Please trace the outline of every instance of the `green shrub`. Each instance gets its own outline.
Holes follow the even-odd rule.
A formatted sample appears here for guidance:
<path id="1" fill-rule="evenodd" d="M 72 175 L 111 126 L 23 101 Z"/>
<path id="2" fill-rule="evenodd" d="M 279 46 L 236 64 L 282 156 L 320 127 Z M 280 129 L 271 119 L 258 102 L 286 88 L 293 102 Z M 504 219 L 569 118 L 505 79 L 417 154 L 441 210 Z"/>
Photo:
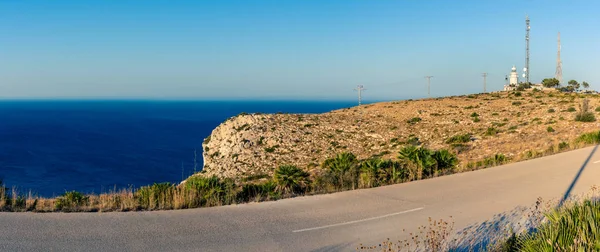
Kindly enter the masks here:
<path id="1" fill-rule="evenodd" d="M 575 121 L 584 122 L 592 122 L 596 121 L 595 115 L 591 112 L 586 112 L 584 113 L 578 113 L 575 117 Z"/>
<path id="2" fill-rule="evenodd" d="M 276 146 L 268 147 L 266 147 L 265 146 L 264 151 L 268 153 L 272 153 L 280 146 L 278 145 L 274 145 Z"/>
<path id="3" fill-rule="evenodd" d="M 339 190 L 356 189 L 358 182 L 358 173 L 359 163 L 355 155 L 349 152 L 345 152 L 337 155 L 336 157 L 327 159 L 323 162 L 322 167 L 328 171 L 331 175 L 331 177 L 335 179 L 332 181 L 334 186 Z"/>
<path id="4" fill-rule="evenodd" d="M 477 117 L 480 115 L 478 114 L 475 112 L 474 112 L 469 116 L 473 117 Z"/>
<path id="5" fill-rule="evenodd" d="M 479 117 L 474 117 L 473 120 L 473 122 L 480 122 L 480 121 Z"/>
<path id="6" fill-rule="evenodd" d="M 497 129 L 493 127 L 488 127 L 484 135 L 487 136 L 493 136 L 497 135 L 500 131 Z"/>
<path id="7" fill-rule="evenodd" d="M 447 139 L 446 142 L 447 144 L 460 143 L 466 143 L 470 141 L 471 139 L 471 134 L 467 133 L 465 134 L 463 134 L 455 135 Z"/>
<path id="8" fill-rule="evenodd" d="M 550 110 L 549 108 L 547 112 L 549 113 L 553 113 L 556 111 L 552 108 L 550 108 Z"/>
<path id="9" fill-rule="evenodd" d="M 597 112 L 600 112 L 600 106 L 599 106 L 595 108 L 596 113 Z"/>
<path id="10" fill-rule="evenodd" d="M 414 117 L 407 121 L 407 123 L 412 124 L 414 124 L 418 122 L 422 121 L 422 119 L 418 117 Z"/>
<path id="11" fill-rule="evenodd" d="M 66 192 L 61 196 L 56 198 L 55 203 L 55 210 L 62 211 L 74 211 L 78 210 L 78 208 L 85 206 L 87 203 L 89 198 L 83 194 L 79 192 L 75 191 L 69 191 L 71 192 Z"/>
<path id="12" fill-rule="evenodd" d="M 564 142 L 559 143 L 558 148 L 560 150 L 568 149 L 569 148 L 569 144 L 568 143 L 563 141 Z"/>
<path id="13" fill-rule="evenodd" d="M 576 140 L 576 142 L 588 144 L 599 144 L 600 142 L 600 131 L 596 132 L 585 133 L 579 136 Z"/>
<path id="14" fill-rule="evenodd" d="M 136 192 L 135 196 L 138 201 L 139 205 L 142 209 L 152 210 L 157 209 L 172 209 L 173 195 L 173 191 L 174 187 L 171 183 L 165 182 L 163 183 L 155 183 L 150 186 L 146 186 L 139 188 Z M 190 182 L 203 177 L 196 176 L 191 178 L 190 178 L 186 184 L 186 186 L 190 186 Z"/>
<path id="15" fill-rule="evenodd" d="M 275 183 L 277 184 L 277 190 L 283 194 L 298 193 L 303 193 L 305 189 L 308 184 L 308 178 L 309 174 L 301 169 L 295 166 L 291 165 L 282 165 L 275 170 L 273 178 Z"/>
<path id="16" fill-rule="evenodd" d="M 519 251 L 583 251 L 596 251 L 600 250 L 600 233 L 598 228 L 600 225 L 600 204 L 594 198 L 594 201 L 589 200 L 569 206 L 559 208 L 546 213 L 546 217 L 547 221 L 537 228 L 535 232 L 527 233 L 521 236 L 518 242 L 519 246 Z"/>
<path id="17" fill-rule="evenodd" d="M 547 132 L 551 133 L 556 131 L 550 126 L 547 127 Z"/>
<path id="18" fill-rule="evenodd" d="M 523 103 L 519 101 L 514 101 L 516 102 L 512 102 L 512 105 L 517 106 L 519 106 Z"/>
<path id="19" fill-rule="evenodd" d="M 505 163 L 509 160 L 508 159 L 504 154 L 498 153 L 491 157 L 485 158 L 482 165 L 488 167 L 500 165 Z"/>
<path id="20" fill-rule="evenodd" d="M 567 110 L 567 112 L 574 112 L 577 110 L 573 107 L 569 107 Z"/>
<path id="21" fill-rule="evenodd" d="M 257 184 L 251 183 L 245 184 L 241 187 L 240 191 L 236 194 L 237 202 L 244 202 L 270 200 L 275 200 L 280 198 L 281 194 L 276 190 L 277 186 L 276 183 L 270 180 L 263 183 Z"/>

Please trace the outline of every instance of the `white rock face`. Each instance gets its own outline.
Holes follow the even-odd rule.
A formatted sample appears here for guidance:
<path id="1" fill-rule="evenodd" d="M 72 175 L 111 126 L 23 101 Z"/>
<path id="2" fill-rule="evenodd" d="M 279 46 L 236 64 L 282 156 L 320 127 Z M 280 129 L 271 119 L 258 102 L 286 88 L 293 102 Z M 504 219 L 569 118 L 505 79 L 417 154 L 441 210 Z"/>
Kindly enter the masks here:
<path id="1" fill-rule="evenodd" d="M 231 118 L 214 129 L 210 137 L 206 139 L 203 145 L 204 171 L 205 175 L 222 177 L 239 178 L 246 176 L 265 174 L 271 175 L 274 169 L 281 165 L 296 165 L 302 168 L 310 169 L 316 167 L 326 159 L 344 151 L 350 151 L 354 152 L 365 149 L 359 141 L 371 142 L 375 139 L 384 139 L 380 134 L 358 133 L 358 126 L 352 126 L 353 122 L 342 115 L 328 113 L 324 114 L 262 114 L 242 115 Z M 371 151 L 363 152 L 364 156 L 377 152 L 379 145 Z"/>

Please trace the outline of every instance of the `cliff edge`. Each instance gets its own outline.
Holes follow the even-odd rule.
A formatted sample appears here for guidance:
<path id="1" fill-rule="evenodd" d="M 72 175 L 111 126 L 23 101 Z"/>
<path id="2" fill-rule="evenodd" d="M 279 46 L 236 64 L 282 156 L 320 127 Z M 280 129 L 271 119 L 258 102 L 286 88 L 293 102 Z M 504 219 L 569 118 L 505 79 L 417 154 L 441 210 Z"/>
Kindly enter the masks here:
<path id="1" fill-rule="evenodd" d="M 359 158 L 367 158 L 375 156 L 394 159 L 399 149 L 406 144 L 421 144 L 433 149 L 446 148 L 458 154 L 461 165 L 500 153 L 510 157 L 516 157 L 526 152 L 538 153 L 558 144 L 572 140 L 582 133 L 595 130 L 600 126 L 597 122 L 587 123 L 575 122 L 573 110 L 583 99 L 583 95 L 539 92 L 504 92 L 498 93 L 393 102 L 384 102 L 337 110 L 321 114 L 241 114 L 229 119 L 217 127 L 203 143 L 204 174 L 221 177 L 240 178 L 250 176 L 271 175 L 275 167 L 286 164 L 291 164 L 314 172 L 324 160 L 341 152 L 352 152 Z M 458 142 L 449 140 L 452 136 L 468 135 L 467 140 Z M 598 97 L 589 96 L 591 107 L 598 106 Z"/>

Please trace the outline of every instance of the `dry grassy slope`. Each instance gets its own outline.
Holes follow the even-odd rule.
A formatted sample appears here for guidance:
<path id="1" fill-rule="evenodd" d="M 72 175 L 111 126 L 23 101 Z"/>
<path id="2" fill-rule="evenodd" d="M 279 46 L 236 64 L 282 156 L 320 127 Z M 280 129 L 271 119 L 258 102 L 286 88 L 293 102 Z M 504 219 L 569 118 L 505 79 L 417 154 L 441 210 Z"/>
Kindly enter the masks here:
<path id="1" fill-rule="evenodd" d="M 575 94 L 533 92 L 529 91 L 518 96 L 511 92 L 407 101 L 385 102 L 338 110 L 322 114 L 279 114 L 241 115 L 230 119 L 218 126 L 204 143 L 204 174 L 236 178 L 261 174 L 272 174 L 274 167 L 285 164 L 292 164 L 314 171 L 324 160 L 346 150 L 362 158 L 383 154 L 383 158 L 396 158 L 398 150 L 413 136 L 426 146 L 433 149 L 445 148 L 457 150 L 445 142 L 447 138 L 458 134 L 471 133 L 474 140 L 467 144 L 468 148 L 458 154 L 461 165 L 500 153 L 516 158 L 526 151 L 543 151 L 556 145 L 562 141 L 569 142 L 582 133 L 597 130 L 600 125 L 597 121 L 592 123 L 574 122 L 575 112 L 567 112 L 569 106 L 578 109 L 583 96 Z M 600 105 L 598 95 L 586 95 L 590 100 L 590 111 Z M 485 133 L 491 126 L 501 132 L 491 136 Z M 412 124 L 406 122 L 413 117 L 420 117 L 422 121 Z M 474 122 L 472 115 L 475 111 L 479 116 L 480 122 Z M 553 134 L 547 131 L 548 125 L 554 129 Z M 547 111 L 551 108 L 557 112 L 551 113 Z M 513 104 L 520 101 L 521 105 Z"/>

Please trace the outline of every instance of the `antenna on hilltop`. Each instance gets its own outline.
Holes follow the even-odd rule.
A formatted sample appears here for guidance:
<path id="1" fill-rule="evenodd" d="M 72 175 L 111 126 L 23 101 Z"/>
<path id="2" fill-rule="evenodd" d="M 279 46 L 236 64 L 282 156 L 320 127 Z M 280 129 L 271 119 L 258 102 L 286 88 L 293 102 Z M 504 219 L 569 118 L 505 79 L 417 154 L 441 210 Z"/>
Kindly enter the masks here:
<path id="1" fill-rule="evenodd" d="M 482 74 L 483 78 L 483 92 L 486 93 L 487 93 L 486 90 L 486 82 L 487 74 L 489 73 L 484 73 Z"/>
<path id="2" fill-rule="evenodd" d="M 428 95 L 429 99 L 431 97 L 430 92 L 430 79 L 434 76 L 425 76 L 426 80 L 427 78 L 428 84 Z"/>
<path id="3" fill-rule="evenodd" d="M 557 59 L 556 74 L 555 72 L 556 78 L 559 82 L 560 85 L 562 82 L 562 65 L 561 56 L 561 47 L 560 36 L 560 32 L 558 32 L 558 44 Z"/>
<path id="4" fill-rule="evenodd" d="M 529 35 L 530 27 L 530 20 L 527 14 L 526 19 L 526 38 L 525 36 L 526 44 L 526 57 L 525 68 L 523 69 L 524 73 L 523 74 L 524 76 L 522 77 L 526 77 L 526 83 L 530 83 L 530 75 L 529 62 L 530 54 L 529 43 L 530 39 Z"/>
<path id="5" fill-rule="evenodd" d="M 360 106 L 362 102 L 362 91 L 367 90 L 365 89 L 364 89 L 363 85 L 358 85 L 356 89 L 353 90 L 358 91 L 358 105 Z"/>

